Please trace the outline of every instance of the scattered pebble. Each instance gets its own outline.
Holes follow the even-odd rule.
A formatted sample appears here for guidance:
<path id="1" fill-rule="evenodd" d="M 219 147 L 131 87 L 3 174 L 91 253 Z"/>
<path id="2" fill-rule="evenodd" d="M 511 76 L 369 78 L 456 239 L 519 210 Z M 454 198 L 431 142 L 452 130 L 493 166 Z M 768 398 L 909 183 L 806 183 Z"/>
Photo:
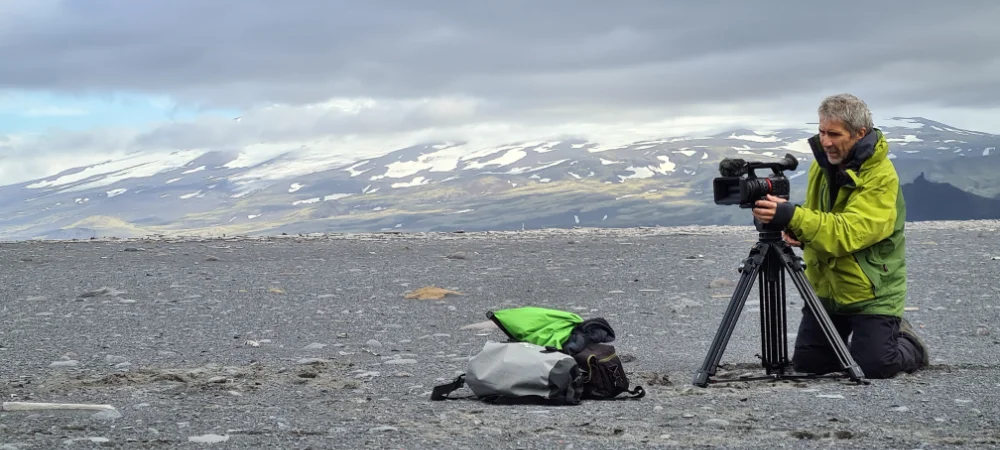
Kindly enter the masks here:
<path id="1" fill-rule="evenodd" d="M 80 363 L 76 360 L 64 360 L 52 362 L 49 366 L 54 368 L 61 367 L 77 367 Z"/>
<path id="2" fill-rule="evenodd" d="M 414 359 L 392 359 L 384 362 L 384 364 L 393 365 L 399 365 L 416 364 L 418 361 Z"/>
<path id="3" fill-rule="evenodd" d="M 202 443 L 216 443 L 227 442 L 230 438 L 229 434 L 224 435 L 210 434 L 198 436 L 189 436 L 188 439 L 189 442 Z"/>
<path id="4" fill-rule="evenodd" d="M 466 325 L 461 327 L 460 330 L 472 330 L 479 331 L 484 330 L 499 329 L 497 325 L 492 321 L 488 320 L 486 321 L 480 322 Z"/>
<path id="5" fill-rule="evenodd" d="M 705 425 L 714 426 L 720 428 L 724 428 L 729 426 L 731 424 L 727 421 L 722 419 L 709 419 L 705 421 Z"/>
<path id="6" fill-rule="evenodd" d="M 719 288 L 732 287 L 736 283 L 731 280 L 723 278 L 716 278 L 709 283 L 709 288 L 715 289 Z"/>
<path id="7" fill-rule="evenodd" d="M 107 355 L 105 358 L 105 362 L 109 364 L 117 364 L 121 363 L 126 362 L 128 361 L 126 357 L 122 356 L 112 355 Z"/>
<path id="8" fill-rule="evenodd" d="M 116 410 L 103 410 L 105 411 L 100 411 L 90 416 L 92 419 L 106 421 L 112 421 L 121 418 L 122 414 Z"/>
<path id="9" fill-rule="evenodd" d="M 304 359 L 299 359 L 297 362 L 298 365 L 311 365 L 325 363 L 327 362 L 327 360 L 322 358 L 302 358 Z"/>

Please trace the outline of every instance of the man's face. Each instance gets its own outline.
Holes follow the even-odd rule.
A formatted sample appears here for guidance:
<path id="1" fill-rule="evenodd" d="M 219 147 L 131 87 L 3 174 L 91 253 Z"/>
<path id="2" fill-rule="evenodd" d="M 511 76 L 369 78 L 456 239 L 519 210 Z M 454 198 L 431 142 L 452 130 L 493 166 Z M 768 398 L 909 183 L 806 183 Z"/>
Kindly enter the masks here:
<path id="1" fill-rule="evenodd" d="M 859 140 L 863 137 L 867 130 L 862 129 L 858 135 L 852 136 L 844 124 L 840 121 L 821 118 L 819 124 L 819 131 L 820 141 L 830 163 L 834 165 L 840 165 L 846 158 L 850 150 L 855 144 Z"/>

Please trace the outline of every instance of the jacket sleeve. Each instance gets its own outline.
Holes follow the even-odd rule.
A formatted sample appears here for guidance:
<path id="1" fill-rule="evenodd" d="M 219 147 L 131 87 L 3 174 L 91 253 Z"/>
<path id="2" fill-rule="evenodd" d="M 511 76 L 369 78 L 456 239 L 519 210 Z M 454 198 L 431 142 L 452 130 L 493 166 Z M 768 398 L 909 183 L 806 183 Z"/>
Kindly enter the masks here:
<path id="1" fill-rule="evenodd" d="M 898 178 L 888 176 L 874 180 L 856 189 L 848 200 L 844 211 L 828 213 L 805 207 L 797 207 L 788 225 L 804 244 L 835 257 L 845 256 L 870 246 L 891 235 L 897 215 L 896 204 L 899 183 Z"/>

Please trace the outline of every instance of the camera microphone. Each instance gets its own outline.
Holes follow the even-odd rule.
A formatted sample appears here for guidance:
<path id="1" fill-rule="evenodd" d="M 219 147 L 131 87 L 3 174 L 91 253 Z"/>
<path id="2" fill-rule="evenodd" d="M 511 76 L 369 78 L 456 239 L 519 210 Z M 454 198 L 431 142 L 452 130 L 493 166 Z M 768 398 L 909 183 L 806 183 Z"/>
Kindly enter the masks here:
<path id="1" fill-rule="evenodd" d="M 742 159 L 724 158 L 719 164 L 719 168 L 720 174 L 724 177 L 733 177 L 740 176 L 746 173 L 747 167 L 746 162 Z"/>

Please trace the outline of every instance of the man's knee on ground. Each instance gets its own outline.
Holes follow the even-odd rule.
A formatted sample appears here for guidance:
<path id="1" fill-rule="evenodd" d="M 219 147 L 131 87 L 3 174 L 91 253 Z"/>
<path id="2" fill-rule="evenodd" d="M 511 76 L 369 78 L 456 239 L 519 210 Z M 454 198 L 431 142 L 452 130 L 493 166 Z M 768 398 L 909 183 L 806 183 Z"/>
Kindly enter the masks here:
<path id="1" fill-rule="evenodd" d="M 792 369 L 799 373 L 823 374 L 838 370 L 838 367 L 831 366 L 831 361 L 828 352 L 806 349 L 796 349 L 792 357 Z"/>
<path id="2" fill-rule="evenodd" d="M 883 379 L 892 378 L 900 372 L 901 368 L 899 364 L 888 361 L 880 355 L 867 354 L 854 355 L 855 360 L 863 372 L 866 378 L 873 379 Z"/>

